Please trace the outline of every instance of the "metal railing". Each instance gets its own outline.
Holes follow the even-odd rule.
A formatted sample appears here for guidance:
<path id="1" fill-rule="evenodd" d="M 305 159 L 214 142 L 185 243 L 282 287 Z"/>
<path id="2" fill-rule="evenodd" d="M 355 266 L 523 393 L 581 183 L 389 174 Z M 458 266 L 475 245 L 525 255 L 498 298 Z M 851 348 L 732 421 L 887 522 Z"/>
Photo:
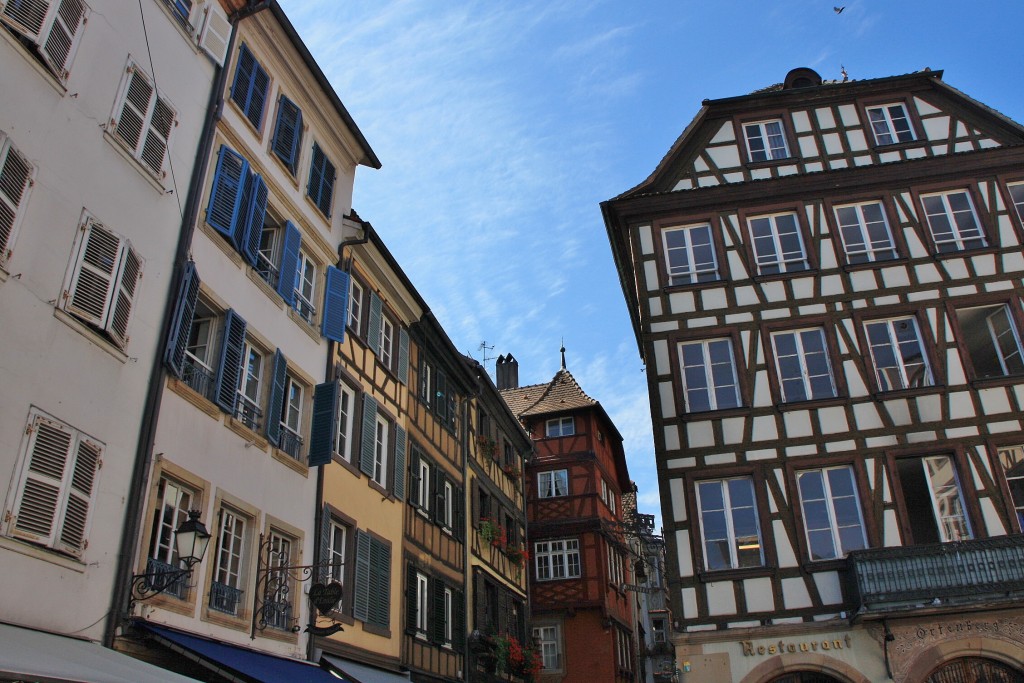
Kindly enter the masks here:
<path id="1" fill-rule="evenodd" d="M 209 605 L 211 609 L 233 615 L 237 615 L 238 611 L 238 605 L 241 599 L 242 591 L 236 588 L 214 581 L 211 585 Z"/>
<path id="2" fill-rule="evenodd" d="M 154 588 L 162 588 L 161 592 L 166 595 L 171 595 L 182 600 L 186 597 L 188 589 L 187 576 L 182 573 L 182 568 L 150 557 L 147 562 L 146 574 L 155 575 L 149 582 Z M 170 576 L 165 580 L 161 580 L 160 574 L 167 574 Z"/>
<path id="3" fill-rule="evenodd" d="M 298 313 L 307 323 L 312 324 L 315 316 L 316 310 L 314 305 L 303 298 L 301 294 L 296 289 L 294 308 Z"/>
<path id="4" fill-rule="evenodd" d="M 256 271 L 272 288 L 276 288 L 278 284 L 279 274 L 278 268 L 261 252 L 257 258 Z"/>
<path id="5" fill-rule="evenodd" d="M 282 424 L 281 428 L 279 448 L 290 456 L 296 460 L 301 460 L 303 440 L 301 436 L 295 433 Z"/>
<path id="6" fill-rule="evenodd" d="M 258 405 L 242 394 L 239 394 L 235 414 L 236 419 L 242 422 L 245 426 L 254 431 L 259 431 L 261 424 L 262 412 Z"/>
<path id="7" fill-rule="evenodd" d="M 186 354 L 182 368 L 182 372 L 181 381 L 192 389 L 206 398 L 212 400 L 212 395 L 214 383 L 214 375 L 212 371 L 202 365 L 195 359 Z"/>
<path id="8" fill-rule="evenodd" d="M 939 603 L 943 601 L 962 602 L 1003 597 L 1016 593 L 1024 593 L 1024 534 L 993 538 L 891 548 L 882 548 L 853 551 L 847 558 L 851 595 L 857 610 L 879 611 L 916 604 Z"/>

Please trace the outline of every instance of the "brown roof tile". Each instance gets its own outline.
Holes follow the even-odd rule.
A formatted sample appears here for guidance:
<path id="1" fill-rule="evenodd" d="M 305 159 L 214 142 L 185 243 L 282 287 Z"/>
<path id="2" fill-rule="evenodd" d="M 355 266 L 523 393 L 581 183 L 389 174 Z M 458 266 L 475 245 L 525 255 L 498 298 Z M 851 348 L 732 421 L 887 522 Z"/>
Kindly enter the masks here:
<path id="1" fill-rule="evenodd" d="M 539 384 L 513 389 L 502 390 L 501 394 L 512 411 L 516 416 L 539 415 L 595 406 L 599 403 L 585 393 L 568 370 L 563 369 L 558 371 L 548 384 Z"/>

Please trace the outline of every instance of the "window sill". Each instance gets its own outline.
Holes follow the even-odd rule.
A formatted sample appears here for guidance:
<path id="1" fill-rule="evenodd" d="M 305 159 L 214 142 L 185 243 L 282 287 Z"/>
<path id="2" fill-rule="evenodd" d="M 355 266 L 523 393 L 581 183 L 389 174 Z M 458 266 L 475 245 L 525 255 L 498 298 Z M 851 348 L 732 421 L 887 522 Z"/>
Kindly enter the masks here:
<path id="1" fill-rule="evenodd" d="M 289 307 L 287 311 L 289 318 L 312 339 L 318 344 L 321 343 L 321 338 L 319 333 L 314 324 L 305 319 L 293 308 Z"/>
<path id="2" fill-rule="evenodd" d="M 882 401 L 901 398 L 910 398 L 927 394 L 944 392 L 946 388 L 945 384 L 938 383 L 924 387 L 911 388 L 885 391 L 877 391 L 872 394 L 872 398 L 877 401 Z"/>
<path id="3" fill-rule="evenodd" d="M 968 249 L 944 252 L 933 251 L 932 255 L 935 259 L 940 261 L 948 259 L 959 258 L 964 258 L 982 255 L 993 254 L 997 254 L 1001 251 L 999 247 L 990 244 L 985 246 Z M 989 240 L 989 235 L 985 234 L 986 240 Z M 934 250 L 934 244 L 930 245 Z"/>
<path id="4" fill-rule="evenodd" d="M 362 474 L 358 467 L 349 460 L 345 459 L 335 452 L 336 453 L 332 453 L 332 461 L 342 466 L 358 478 L 363 475 Z"/>
<path id="5" fill-rule="evenodd" d="M 5 269 L 6 263 L 0 261 L 0 284 L 4 283 L 8 280 L 9 276 L 9 272 Z"/>
<path id="6" fill-rule="evenodd" d="M 49 563 L 80 574 L 85 574 L 86 564 L 78 559 L 73 558 L 58 551 L 23 540 L 14 538 L 10 536 L 0 536 L 0 550 L 10 551 L 34 559 Z"/>
<path id="7" fill-rule="evenodd" d="M 747 405 L 737 407 L 715 410 L 711 410 L 692 412 L 683 412 L 678 417 L 683 422 L 692 422 L 736 416 L 745 415 L 749 413 L 750 409 Z"/>
<path id="8" fill-rule="evenodd" d="M 232 615 L 212 609 L 208 605 L 204 605 L 202 617 L 203 621 L 227 628 L 248 633 L 251 627 L 251 622 L 248 610 L 241 608 L 238 615 Z"/>
<path id="9" fill-rule="evenodd" d="M 981 389 L 998 387 L 1002 386 L 1020 384 L 1024 378 L 1021 374 L 1015 374 L 996 377 L 982 378 L 977 378 L 969 380 L 969 385 L 974 389 Z"/>
<path id="10" fill-rule="evenodd" d="M 225 416 L 225 424 L 229 429 L 237 434 L 247 441 L 249 446 L 253 446 L 264 452 L 268 451 L 269 445 L 266 439 L 237 419 L 231 416 Z"/>
<path id="11" fill-rule="evenodd" d="M 784 158 L 759 161 L 746 161 L 744 167 L 749 170 L 768 168 L 790 164 L 796 164 L 800 162 L 800 157 L 789 156 Z"/>
<path id="12" fill-rule="evenodd" d="M 280 448 L 274 447 L 271 451 L 273 459 L 283 464 L 292 470 L 308 478 L 308 466 L 302 462 L 294 458 Z"/>
<path id="13" fill-rule="evenodd" d="M 222 411 L 218 406 L 182 381 L 170 375 L 167 380 L 167 388 L 177 394 L 213 419 L 219 420 Z"/>
<path id="14" fill-rule="evenodd" d="M 373 489 L 379 492 L 384 498 L 389 499 L 393 501 L 397 500 L 392 493 L 376 481 L 373 479 L 368 477 L 368 485 Z"/>
<path id="15" fill-rule="evenodd" d="M 809 267 L 799 270 L 794 270 L 783 272 L 763 275 L 759 274 L 752 277 L 751 280 L 756 283 L 770 282 L 808 276 L 812 277 L 818 275 L 818 269 L 813 267 Z"/>
<path id="16" fill-rule="evenodd" d="M 306 202 L 314 211 L 316 215 L 320 216 L 329 227 L 331 224 L 331 217 L 329 214 L 325 214 L 317 204 L 316 204 L 306 191 L 303 195 Z M 334 189 L 337 185 L 337 173 L 336 173 Z M 332 189 L 332 202 L 336 195 Z"/>
<path id="17" fill-rule="evenodd" d="M 367 622 L 361 622 L 363 631 L 369 633 L 390 639 L 392 634 L 389 627 L 381 626 Z"/>
<path id="18" fill-rule="evenodd" d="M 270 298 L 273 303 L 279 308 L 283 310 L 285 307 L 285 302 L 280 296 L 253 267 L 249 266 L 246 268 L 249 279 Z M 221 241 L 227 243 L 222 238 Z"/>
<path id="19" fill-rule="evenodd" d="M 54 317 L 62 322 L 110 355 L 122 364 L 126 364 L 128 360 L 127 354 L 90 326 L 59 308 L 54 308 Z"/>
<path id="20" fill-rule="evenodd" d="M 200 229 L 229 259 L 235 265 L 240 268 L 248 266 L 227 239 L 206 223 L 205 216 L 199 223 Z M 263 278 L 258 278 L 261 282 Z"/>
<path id="21" fill-rule="evenodd" d="M 847 568 L 847 563 L 845 558 L 832 558 L 834 559 L 812 561 L 804 562 L 801 567 L 803 571 L 810 573 L 819 572 L 843 570 Z"/>
<path id="22" fill-rule="evenodd" d="M 882 144 L 873 139 L 872 151 L 879 153 L 893 151 L 899 151 L 918 147 L 922 147 L 928 144 L 928 140 L 917 139 L 913 139 L 915 140 Z"/>
<path id="23" fill-rule="evenodd" d="M 841 267 L 844 272 L 854 272 L 858 271 L 879 269 L 887 267 L 903 265 L 909 264 L 909 259 L 902 256 L 897 256 L 896 258 L 890 259 L 883 259 L 861 263 L 852 263 L 846 262 Z"/>
<path id="24" fill-rule="evenodd" d="M 848 400 L 847 397 L 841 395 L 835 397 L 824 399 L 809 399 L 801 401 L 782 402 L 781 400 L 777 401 L 776 408 L 781 412 L 785 412 L 797 410 L 804 410 L 845 404 Z"/>
<path id="25" fill-rule="evenodd" d="M 150 185 L 162 195 L 173 192 L 163 185 L 163 176 L 157 177 L 151 169 L 139 162 L 109 130 L 109 122 L 107 128 L 105 128 L 103 136 L 110 146 L 143 176 Z M 168 144 L 166 155 L 170 155 L 170 145 Z"/>
<path id="26" fill-rule="evenodd" d="M 174 613 L 191 617 L 195 614 L 195 596 L 198 592 L 193 584 L 188 591 L 188 596 L 185 600 L 164 594 L 160 594 L 146 600 L 146 605 L 155 608 Z"/>
<path id="27" fill-rule="evenodd" d="M 298 633 L 293 633 L 289 630 L 283 630 L 269 626 L 261 631 L 257 629 L 257 636 L 281 642 L 290 643 L 294 644 L 298 642 Z"/>
<path id="28" fill-rule="evenodd" d="M 700 582 L 705 583 L 711 583 L 721 581 L 737 580 L 765 576 L 773 576 L 775 573 L 775 567 L 762 566 L 756 567 L 733 569 L 711 570 L 706 570 L 697 572 L 697 577 Z"/>
<path id="29" fill-rule="evenodd" d="M 719 278 L 712 281 L 696 282 L 680 284 L 670 284 L 662 287 L 663 294 L 670 294 L 674 292 L 690 291 L 725 286 L 731 281 L 727 278 Z"/>

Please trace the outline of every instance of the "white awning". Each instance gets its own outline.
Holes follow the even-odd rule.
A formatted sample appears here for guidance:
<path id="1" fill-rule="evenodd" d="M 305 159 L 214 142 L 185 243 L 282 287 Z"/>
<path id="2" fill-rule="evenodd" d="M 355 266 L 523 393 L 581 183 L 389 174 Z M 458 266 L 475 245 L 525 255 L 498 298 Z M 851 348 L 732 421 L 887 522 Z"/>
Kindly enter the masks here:
<path id="1" fill-rule="evenodd" d="M 407 683 L 410 679 L 408 674 L 399 674 L 331 655 L 323 654 L 322 659 L 329 663 L 331 667 L 337 670 L 336 676 L 340 677 L 345 683 Z"/>
<path id="2" fill-rule="evenodd" d="M 194 680 L 104 647 L 97 643 L 0 623 L 0 678 L 25 679 L 40 683 L 198 683 Z"/>

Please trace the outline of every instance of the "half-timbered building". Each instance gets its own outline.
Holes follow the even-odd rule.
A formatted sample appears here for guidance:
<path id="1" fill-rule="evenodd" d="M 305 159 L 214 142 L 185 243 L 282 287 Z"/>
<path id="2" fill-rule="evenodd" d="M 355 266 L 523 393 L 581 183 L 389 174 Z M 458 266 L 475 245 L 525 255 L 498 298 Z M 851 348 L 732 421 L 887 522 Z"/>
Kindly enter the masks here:
<path id="1" fill-rule="evenodd" d="M 485 683 L 524 679 L 529 661 L 510 663 L 508 654 L 513 645 L 530 649 L 527 581 L 529 573 L 524 467 L 532 452 L 532 441 L 502 399 L 494 383 L 481 364 L 467 358 L 467 362 L 476 379 L 475 399 L 470 402 L 467 426 L 469 433 L 466 484 L 468 522 L 472 525 L 466 540 L 468 545 L 467 594 L 467 627 L 470 633 L 467 665 L 468 679 Z M 509 384 L 504 378 L 512 367 L 513 357 L 502 355 L 496 361 L 496 371 L 500 383 Z"/>
<path id="2" fill-rule="evenodd" d="M 549 382 L 521 387 L 504 385 L 518 376 L 518 363 L 499 376 L 499 390 L 508 405 L 535 442 L 535 457 L 526 467 L 528 540 L 532 555 L 530 599 L 532 636 L 542 655 L 541 680 L 614 683 L 636 680 L 633 596 L 625 590 L 633 575 L 623 527 L 621 503 L 623 492 L 631 489 L 621 435 L 599 402 L 587 396 L 566 367 L 562 348 L 562 367 Z"/>
<path id="3" fill-rule="evenodd" d="M 707 101 L 649 178 L 601 207 L 648 380 L 668 554 L 676 655 L 685 680 L 746 681 L 931 681 L 1024 680 L 1024 615 L 1021 611 L 1024 444 L 1024 365 L 1021 333 L 1024 260 L 1024 128 L 945 83 L 939 70 L 868 80 L 824 81 L 810 69 L 796 69 L 780 84 L 748 95 Z"/>

